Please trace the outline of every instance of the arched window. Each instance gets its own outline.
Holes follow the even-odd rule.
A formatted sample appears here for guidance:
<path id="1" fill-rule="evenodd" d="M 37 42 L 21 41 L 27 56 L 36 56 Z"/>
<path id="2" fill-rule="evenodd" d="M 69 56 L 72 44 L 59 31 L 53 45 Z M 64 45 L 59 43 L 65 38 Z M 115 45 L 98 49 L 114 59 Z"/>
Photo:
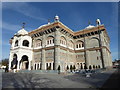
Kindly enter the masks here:
<path id="1" fill-rule="evenodd" d="M 15 47 L 19 46 L 18 45 L 18 40 L 16 40 L 15 43 Z"/>
<path id="2" fill-rule="evenodd" d="M 23 42 L 23 46 L 29 47 L 29 41 L 25 40 Z"/>
<path id="3" fill-rule="evenodd" d="M 36 47 L 41 47 L 42 46 L 42 42 L 39 38 L 37 41 L 36 39 L 35 46 Z"/>
<path id="4" fill-rule="evenodd" d="M 95 37 L 93 37 L 89 40 L 88 47 L 90 48 L 99 47 L 99 39 Z"/>
<path id="5" fill-rule="evenodd" d="M 77 41 L 76 44 L 76 49 L 80 49 L 84 47 L 84 45 L 83 41 Z"/>
<path id="6" fill-rule="evenodd" d="M 68 44 L 68 46 L 70 49 L 74 49 L 74 45 L 72 41 L 70 40 Z"/>
<path id="7" fill-rule="evenodd" d="M 46 46 L 53 45 L 54 45 L 54 37 L 50 36 L 49 36 L 46 41 Z"/>
<path id="8" fill-rule="evenodd" d="M 62 36 L 60 39 L 60 45 L 65 46 L 66 46 L 67 42 L 66 44 L 66 39 Z"/>

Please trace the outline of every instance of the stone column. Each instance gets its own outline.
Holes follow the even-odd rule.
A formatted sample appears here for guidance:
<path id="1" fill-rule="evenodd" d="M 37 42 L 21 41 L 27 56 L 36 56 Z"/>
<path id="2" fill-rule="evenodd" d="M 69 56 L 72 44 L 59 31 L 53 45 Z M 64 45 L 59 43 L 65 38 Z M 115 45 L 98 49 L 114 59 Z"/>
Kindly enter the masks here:
<path id="1" fill-rule="evenodd" d="M 51 62 L 51 70 L 53 70 L 53 62 Z"/>
<path id="2" fill-rule="evenodd" d="M 20 64 L 20 71 L 22 68 L 22 61 Z"/>
<path id="3" fill-rule="evenodd" d="M 39 70 L 41 66 L 39 62 Z"/>
<path id="4" fill-rule="evenodd" d="M 60 44 L 60 33 L 59 29 L 56 29 L 55 34 L 55 44 L 54 57 L 54 67 L 55 65 L 54 69 L 57 70 L 58 68 L 58 62 L 60 59 L 60 48 L 58 47 Z"/>
<path id="5" fill-rule="evenodd" d="M 17 70 L 21 69 L 20 68 L 20 60 L 18 60 L 17 66 Z"/>
<path id="6" fill-rule="evenodd" d="M 109 63 L 111 67 L 112 65 L 112 57 L 110 52 L 109 54 Z"/>
<path id="7" fill-rule="evenodd" d="M 9 70 L 11 70 L 11 60 L 9 60 Z"/>
<path id="8" fill-rule="evenodd" d="M 43 33 L 42 40 L 42 45 L 43 47 L 41 52 L 42 62 L 41 61 L 42 66 L 42 70 L 45 70 L 46 66 L 45 68 L 45 61 L 46 63 L 45 58 L 45 48 L 44 50 L 46 43 L 46 38 L 44 34 Z"/>
<path id="9" fill-rule="evenodd" d="M 46 65 L 45 64 L 45 49 L 42 49 L 42 70 L 45 70 L 46 66 L 45 68 Z"/>
<path id="10" fill-rule="evenodd" d="M 10 52 L 9 61 L 9 70 L 11 70 L 11 64 L 12 58 L 12 54 Z"/>
<path id="11" fill-rule="evenodd" d="M 107 53 L 105 48 L 102 48 L 103 56 L 104 66 L 107 67 L 108 66 L 108 62 Z M 101 60 L 101 59 L 100 58 L 100 60 Z M 101 62 L 102 64 L 102 61 Z"/>
<path id="12" fill-rule="evenodd" d="M 31 70 L 31 61 L 30 59 L 29 64 L 28 70 Z"/>
<path id="13" fill-rule="evenodd" d="M 33 70 L 35 70 L 35 62 L 33 65 Z"/>
<path id="14" fill-rule="evenodd" d="M 85 47 L 86 54 L 86 56 L 84 51 L 84 57 L 86 57 L 85 63 L 88 69 L 90 64 L 90 60 L 88 59 L 90 59 L 89 55 L 89 51 L 87 50 L 89 47 L 89 40 L 86 36 L 84 42 L 85 40 L 84 44 L 85 43 L 84 49 Z M 84 68 L 84 67 L 83 66 L 83 68 Z"/>
<path id="15" fill-rule="evenodd" d="M 89 51 L 87 49 L 86 54 L 86 59 L 87 67 L 88 69 L 90 64 L 91 66 L 91 64 L 90 60 L 91 62 L 89 55 Z"/>

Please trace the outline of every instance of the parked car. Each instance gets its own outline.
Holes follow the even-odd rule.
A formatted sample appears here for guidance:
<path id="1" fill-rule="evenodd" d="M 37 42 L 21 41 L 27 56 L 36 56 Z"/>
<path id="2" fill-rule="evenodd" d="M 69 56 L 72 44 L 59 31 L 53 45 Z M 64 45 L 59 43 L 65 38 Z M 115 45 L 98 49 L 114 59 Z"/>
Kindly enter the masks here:
<path id="1" fill-rule="evenodd" d="M 113 65 L 113 68 L 118 68 L 120 66 L 118 65 Z"/>

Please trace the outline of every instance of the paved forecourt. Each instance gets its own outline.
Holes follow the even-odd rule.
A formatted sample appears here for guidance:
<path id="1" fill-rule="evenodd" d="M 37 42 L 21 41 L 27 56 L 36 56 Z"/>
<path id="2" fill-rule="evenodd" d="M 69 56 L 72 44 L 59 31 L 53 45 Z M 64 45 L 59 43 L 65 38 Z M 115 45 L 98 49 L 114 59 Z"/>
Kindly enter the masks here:
<path id="1" fill-rule="evenodd" d="M 110 76 L 115 70 L 109 70 L 107 71 L 102 71 L 98 73 L 93 74 L 92 76 L 88 78 L 83 74 L 65 74 L 49 73 L 40 73 L 36 72 L 38 73 L 29 72 L 25 73 L 26 72 L 12 73 L 3 73 L 2 76 L 2 87 L 5 88 L 97 88 L 101 87 L 104 83 Z"/>

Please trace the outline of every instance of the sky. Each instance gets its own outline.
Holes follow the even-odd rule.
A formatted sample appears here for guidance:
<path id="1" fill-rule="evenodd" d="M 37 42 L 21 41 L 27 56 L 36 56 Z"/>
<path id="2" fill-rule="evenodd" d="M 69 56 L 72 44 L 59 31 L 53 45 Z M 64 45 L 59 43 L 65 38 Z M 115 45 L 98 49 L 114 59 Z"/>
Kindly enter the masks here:
<path id="1" fill-rule="evenodd" d="M 54 20 L 54 16 L 57 15 L 60 17 L 60 21 L 74 31 L 78 31 L 83 29 L 88 26 L 88 22 L 90 21 L 92 26 L 93 25 L 96 25 L 96 19 L 98 18 L 100 19 L 102 24 L 104 24 L 109 36 L 111 40 L 110 43 L 110 47 L 112 55 L 112 58 L 113 60 L 118 58 L 118 16 L 118 7 L 118 3 L 114 2 L 78 2 L 74 3 L 66 2 L 30 2 L 15 2 L 2 2 L 2 19 L 0 22 L 0 23 L 2 22 L 2 31 L 2 55 L 1 57 L 2 59 L 9 58 L 10 46 L 9 41 L 12 36 L 18 31 L 21 29 L 23 21 L 24 22 L 26 23 L 25 28 L 27 31 L 31 31 L 38 28 L 40 26 L 44 24 L 47 24 L 48 18 L 52 23 Z"/>

